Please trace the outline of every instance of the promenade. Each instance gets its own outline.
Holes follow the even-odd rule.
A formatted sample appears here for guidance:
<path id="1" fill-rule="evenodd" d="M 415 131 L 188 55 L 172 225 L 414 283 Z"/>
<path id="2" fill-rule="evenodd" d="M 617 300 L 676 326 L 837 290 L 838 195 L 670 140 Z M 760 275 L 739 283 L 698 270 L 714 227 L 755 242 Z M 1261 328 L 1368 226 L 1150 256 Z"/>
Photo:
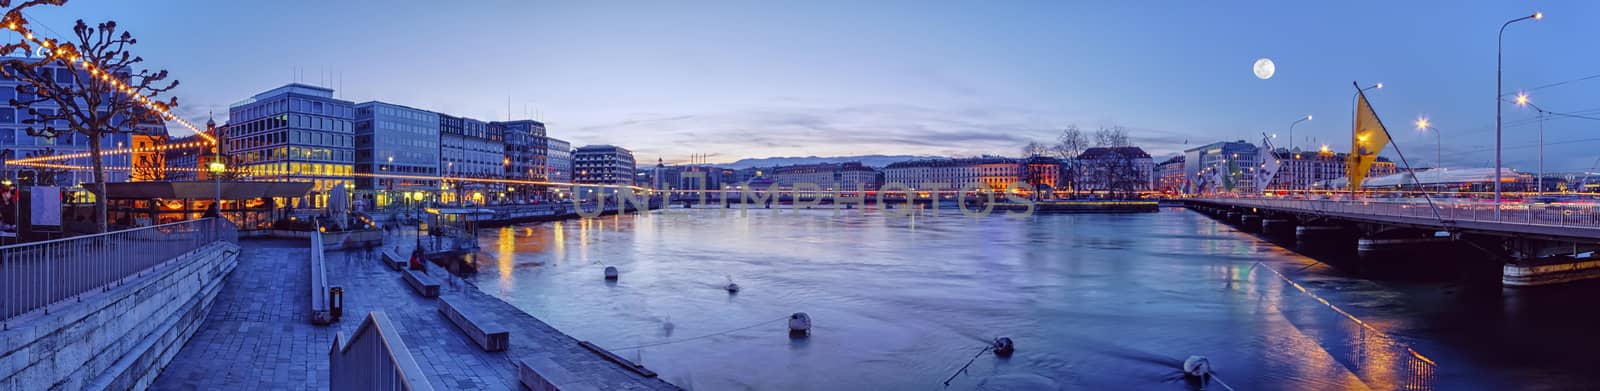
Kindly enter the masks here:
<path id="1" fill-rule="evenodd" d="M 378 251 L 357 250 L 326 253 L 329 278 L 333 285 L 345 287 L 345 311 L 342 320 L 328 327 L 309 324 L 309 249 L 304 241 L 242 241 L 238 267 L 230 277 L 200 329 L 151 387 L 155 389 L 194 390 L 229 389 L 327 389 L 329 380 L 329 350 L 336 330 L 351 335 L 369 310 L 386 312 L 429 381 L 437 389 L 502 390 L 521 389 L 516 378 L 516 361 L 542 355 L 601 390 L 674 390 L 679 388 L 659 379 L 643 377 L 610 362 L 578 345 L 577 341 L 503 301 L 483 293 L 435 267 L 429 273 L 444 282 L 441 296 L 475 307 L 489 321 L 497 322 L 510 331 L 510 348 L 503 352 L 484 352 L 437 311 L 438 300 L 420 297 L 404 284 L 397 273 L 380 264 Z M 401 254 L 408 254 L 412 245 L 409 240 L 398 240 Z"/>

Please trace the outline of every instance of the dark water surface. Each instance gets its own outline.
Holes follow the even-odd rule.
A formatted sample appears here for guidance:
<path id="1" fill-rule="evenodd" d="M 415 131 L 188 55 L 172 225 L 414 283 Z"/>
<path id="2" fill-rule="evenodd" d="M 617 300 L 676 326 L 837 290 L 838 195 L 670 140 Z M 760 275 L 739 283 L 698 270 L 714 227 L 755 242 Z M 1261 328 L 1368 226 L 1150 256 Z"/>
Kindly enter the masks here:
<path id="1" fill-rule="evenodd" d="M 1595 388 L 1600 349 L 1600 284 L 1584 283 L 1537 289 L 1501 289 L 1495 265 L 1465 259 L 1432 259 L 1399 276 L 1353 275 L 1342 254 L 1318 255 L 1337 268 L 1184 209 L 1132 215 L 1041 215 L 1018 220 L 997 215 L 975 220 L 944 209 L 939 217 L 888 217 L 876 210 L 828 211 L 753 210 L 743 218 L 736 211 L 675 209 L 669 213 L 567 221 L 483 230 L 478 285 L 579 339 L 592 341 L 638 361 L 677 385 L 699 390 L 974 389 L 1194 389 L 1178 375 L 1179 361 L 1190 355 L 1207 355 L 1220 378 L 1234 389 L 1574 389 Z M 942 383 L 998 335 L 1014 338 L 1018 352 L 1007 360 L 983 353 L 947 386 Z M 791 340 L 782 318 L 801 310 L 815 320 L 812 337 Z M 602 280 L 603 264 L 620 268 L 620 282 Z M 730 278 L 744 289 L 735 296 L 721 289 Z"/>

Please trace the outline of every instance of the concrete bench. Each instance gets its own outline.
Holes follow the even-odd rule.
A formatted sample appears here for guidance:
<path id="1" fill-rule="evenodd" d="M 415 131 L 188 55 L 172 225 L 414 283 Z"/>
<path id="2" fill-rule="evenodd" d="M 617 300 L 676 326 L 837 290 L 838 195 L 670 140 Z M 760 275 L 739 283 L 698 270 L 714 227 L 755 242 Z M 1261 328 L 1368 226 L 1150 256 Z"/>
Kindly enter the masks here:
<path id="1" fill-rule="evenodd" d="M 438 297 L 440 292 L 440 284 L 437 279 L 418 271 L 412 270 L 402 270 L 402 279 L 415 291 L 420 295 L 424 297 Z"/>
<path id="2" fill-rule="evenodd" d="M 469 307 L 464 307 L 453 303 L 444 297 L 439 297 L 439 312 L 454 324 L 485 351 L 491 352 L 506 350 L 509 346 L 509 332 L 497 324 L 487 322 Z"/>
<path id="3" fill-rule="evenodd" d="M 533 391 L 599 391 L 600 389 L 593 384 L 567 370 L 544 355 L 539 355 L 518 361 L 518 379 L 521 385 Z"/>
<path id="4" fill-rule="evenodd" d="M 394 270 L 399 271 L 407 268 L 409 260 L 400 256 L 391 249 L 386 249 L 382 252 L 384 264 Z"/>

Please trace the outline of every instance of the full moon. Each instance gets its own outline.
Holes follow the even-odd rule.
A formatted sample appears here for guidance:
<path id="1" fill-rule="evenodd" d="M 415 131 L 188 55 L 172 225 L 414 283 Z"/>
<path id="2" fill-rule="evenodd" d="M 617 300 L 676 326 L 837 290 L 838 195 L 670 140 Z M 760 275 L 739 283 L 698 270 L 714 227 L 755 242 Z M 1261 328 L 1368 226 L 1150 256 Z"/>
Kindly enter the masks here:
<path id="1" fill-rule="evenodd" d="M 1267 58 L 1261 58 L 1256 60 L 1254 64 L 1253 69 L 1255 76 L 1263 80 L 1271 78 L 1275 72 L 1275 65 L 1271 59 Z"/>

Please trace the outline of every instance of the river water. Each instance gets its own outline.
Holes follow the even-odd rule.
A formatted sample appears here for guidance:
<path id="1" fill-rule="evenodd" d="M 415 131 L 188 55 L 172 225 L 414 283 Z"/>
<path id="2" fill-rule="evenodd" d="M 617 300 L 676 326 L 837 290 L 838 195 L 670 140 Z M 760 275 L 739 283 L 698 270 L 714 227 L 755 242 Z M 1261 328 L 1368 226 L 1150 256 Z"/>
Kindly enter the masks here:
<path id="1" fill-rule="evenodd" d="M 1219 380 L 1234 389 L 1566 389 L 1595 388 L 1595 353 L 1600 352 L 1600 318 L 1595 311 L 1600 284 L 1584 283 L 1538 289 L 1502 289 L 1492 263 L 1448 258 L 1406 273 L 1354 274 L 1345 254 L 1307 256 L 1187 210 L 1172 208 L 1149 214 L 1085 214 L 971 218 L 947 208 L 939 216 L 897 217 L 872 208 L 857 210 L 752 210 L 742 217 L 737 210 L 697 209 L 522 225 L 481 231 L 479 286 L 577 338 L 597 343 L 660 373 L 669 382 L 696 390 L 1069 389 L 1196 389 L 1179 375 L 1180 362 L 1191 354 L 1208 356 Z M 809 338 L 791 339 L 782 318 L 799 310 L 809 314 L 815 325 Z M 999 335 L 1016 340 L 1017 352 L 1007 359 L 980 351 Z M 620 268 L 619 282 L 603 281 L 604 264 Z M 721 288 L 731 280 L 744 289 L 732 296 Z M 1227 389 L 1215 381 L 1207 389 Z"/>

